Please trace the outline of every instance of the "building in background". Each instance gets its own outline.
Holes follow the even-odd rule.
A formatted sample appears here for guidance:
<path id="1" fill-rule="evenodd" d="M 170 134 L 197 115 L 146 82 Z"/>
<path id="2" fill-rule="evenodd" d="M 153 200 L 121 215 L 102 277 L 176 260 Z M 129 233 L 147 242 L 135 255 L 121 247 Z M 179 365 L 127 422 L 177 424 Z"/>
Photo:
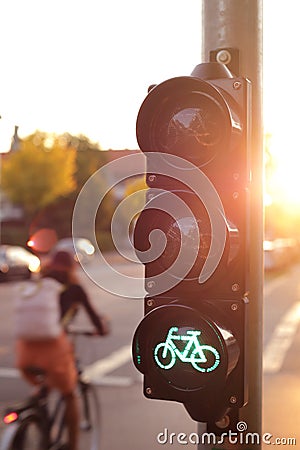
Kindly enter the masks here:
<path id="1" fill-rule="evenodd" d="M 0 187 L 0 224 L 4 223 L 2 222 L 19 221 L 23 216 L 23 212 L 22 208 L 11 203 L 8 199 L 5 194 L 1 189 L 1 184 Z M 8 153 L 18 151 L 20 147 L 20 139 L 18 135 L 18 128 L 19 128 L 16 124 L 14 128 L 14 133 L 11 140 L 11 144 L 9 152 L 4 153 L 0 152 L 0 181 L 1 179 L 1 175 L 2 161 L 6 158 Z"/>

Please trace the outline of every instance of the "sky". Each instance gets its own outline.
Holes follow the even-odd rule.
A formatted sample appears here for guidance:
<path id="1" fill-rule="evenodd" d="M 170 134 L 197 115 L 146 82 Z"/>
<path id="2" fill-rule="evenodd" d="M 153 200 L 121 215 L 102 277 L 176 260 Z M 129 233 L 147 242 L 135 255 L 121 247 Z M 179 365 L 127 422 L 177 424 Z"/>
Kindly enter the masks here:
<path id="1" fill-rule="evenodd" d="M 153 0 L 149 2 L 142 0 L 25 0 L 7 0 L 0 3 L 0 32 L 1 54 L 0 89 L 0 151 L 8 149 L 15 124 L 19 125 L 20 136 L 27 135 L 37 129 L 47 132 L 84 134 L 105 149 L 138 149 L 135 133 L 136 116 L 150 84 L 159 83 L 174 76 L 189 75 L 195 66 L 201 62 L 201 0 Z M 264 0 L 264 90 L 265 130 L 275 134 L 274 152 L 282 155 L 282 149 L 293 151 L 299 126 L 295 106 L 300 99 L 297 77 L 298 53 L 298 37 L 300 4 L 298 0 L 280 0 Z"/>
<path id="2" fill-rule="evenodd" d="M 83 0 L 9 0 L 1 3 L 0 12 L 1 71 L 0 76 L 0 113 L 8 128 L 11 123 L 19 125 L 21 136 L 37 129 L 49 132 L 59 132 L 82 133 L 99 143 L 102 149 L 138 148 L 135 133 L 135 125 L 138 109 L 146 94 L 149 85 L 177 75 L 188 75 L 201 60 L 201 0 L 154 0 L 147 2 L 140 0 Z"/>

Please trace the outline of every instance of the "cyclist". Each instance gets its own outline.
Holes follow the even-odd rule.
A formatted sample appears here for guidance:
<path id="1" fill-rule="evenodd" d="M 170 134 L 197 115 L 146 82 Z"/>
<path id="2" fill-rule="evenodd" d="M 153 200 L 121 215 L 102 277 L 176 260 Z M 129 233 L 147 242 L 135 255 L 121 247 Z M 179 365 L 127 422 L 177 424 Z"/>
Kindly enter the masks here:
<path id="1" fill-rule="evenodd" d="M 41 369 L 45 372 L 47 386 L 58 389 L 64 395 L 66 407 L 66 419 L 69 437 L 69 445 L 68 450 L 77 450 L 77 446 L 79 427 L 79 416 L 78 407 L 75 395 L 75 389 L 77 377 L 77 373 L 71 344 L 63 330 L 58 338 L 38 341 L 29 341 L 22 339 L 18 339 L 16 344 L 17 366 L 26 380 L 33 384 L 38 384 L 35 376 L 28 371 L 28 367 L 36 367 Z M 59 297 L 62 323 L 65 327 L 73 319 L 81 306 L 85 309 L 89 317 L 95 328 L 95 334 L 104 335 L 109 333 L 108 321 L 106 317 L 97 313 L 90 302 L 88 297 L 85 291 L 79 283 L 75 274 L 76 264 L 73 258 L 68 252 L 62 251 L 58 251 L 42 272 L 42 276 L 54 279 L 63 285 L 63 289 Z"/>

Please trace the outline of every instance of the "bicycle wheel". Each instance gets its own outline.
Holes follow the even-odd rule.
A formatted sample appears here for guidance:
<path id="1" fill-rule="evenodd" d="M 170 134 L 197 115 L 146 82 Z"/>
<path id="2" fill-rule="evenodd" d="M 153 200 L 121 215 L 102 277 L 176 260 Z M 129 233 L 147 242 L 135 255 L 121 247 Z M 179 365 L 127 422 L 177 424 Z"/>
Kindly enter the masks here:
<path id="1" fill-rule="evenodd" d="M 207 359 L 206 363 L 201 362 L 202 358 L 197 358 L 197 355 L 199 355 L 199 350 L 198 352 L 196 348 L 191 355 L 191 363 L 193 367 L 197 370 L 201 372 L 211 372 L 215 370 L 218 366 L 220 362 L 220 356 L 217 350 L 211 346 L 207 345 L 202 345 L 200 350 L 204 352 Z"/>
<path id="2" fill-rule="evenodd" d="M 11 437 L 11 441 L 6 443 L 6 447 L 4 449 L 4 443 L 1 449 L 4 450 L 47 450 L 48 448 L 47 438 L 44 431 L 40 421 L 37 416 L 32 414 L 26 417 L 16 424 L 17 427 Z M 3 442 L 5 442 L 5 437 L 3 437 Z"/>
<path id="3" fill-rule="evenodd" d="M 171 368 L 172 368 L 176 361 L 176 356 L 174 350 L 166 343 L 164 342 L 159 344 L 155 347 L 154 354 L 154 358 L 158 366 L 163 369 L 167 370 Z"/>
<path id="4" fill-rule="evenodd" d="M 95 386 L 87 382 L 84 382 L 80 380 L 78 384 L 78 399 L 80 414 L 80 425 L 79 446 L 79 450 L 100 450 L 100 439 L 101 435 L 100 430 L 101 421 L 100 412 L 100 406 Z"/>

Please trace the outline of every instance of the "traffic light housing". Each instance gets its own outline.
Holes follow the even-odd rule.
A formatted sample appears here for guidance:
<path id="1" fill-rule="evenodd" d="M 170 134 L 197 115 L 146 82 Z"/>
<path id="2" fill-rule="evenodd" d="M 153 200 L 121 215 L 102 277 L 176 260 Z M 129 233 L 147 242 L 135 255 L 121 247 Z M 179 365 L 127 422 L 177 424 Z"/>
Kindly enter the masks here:
<path id="1" fill-rule="evenodd" d="M 140 109 L 137 120 L 137 137 L 140 148 L 145 154 L 147 162 L 146 180 L 148 185 L 147 202 L 136 223 L 134 234 L 134 244 L 137 256 L 145 265 L 145 288 L 148 293 L 145 299 L 145 316 L 136 331 L 133 341 L 133 359 L 138 370 L 144 374 L 144 394 L 150 398 L 173 400 L 183 403 L 193 419 L 203 422 L 217 421 L 223 417 L 227 410 L 241 408 L 247 401 L 246 363 L 248 283 L 247 257 L 249 212 L 248 197 L 250 179 L 249 168 L 249 150 L 250 84 L 246 79 L 233 76 L 224 65 L 216 62 L 197 65 L 191 76 L 173 78 L 151 88 Z"/>
<path id="2" fill-rule="evenodd" d="M 245 370 L 244 334 L 246 315 L 246 301 L 234 302 L 230 300 L 204 301 L 200 305 L 193 302 L 185 301 L 181 298 L 160 298 L 146 299 L 146 314 L 136 331 L 133 343 L 134 364 L 144 375 L 144 395 L 149 398 L 172 400 L 183 403 L 193 419 L 202 422 L 213 422 L 221 419 L 230 408 L 241 408 L 246 401 L 244 384 Z"/>

